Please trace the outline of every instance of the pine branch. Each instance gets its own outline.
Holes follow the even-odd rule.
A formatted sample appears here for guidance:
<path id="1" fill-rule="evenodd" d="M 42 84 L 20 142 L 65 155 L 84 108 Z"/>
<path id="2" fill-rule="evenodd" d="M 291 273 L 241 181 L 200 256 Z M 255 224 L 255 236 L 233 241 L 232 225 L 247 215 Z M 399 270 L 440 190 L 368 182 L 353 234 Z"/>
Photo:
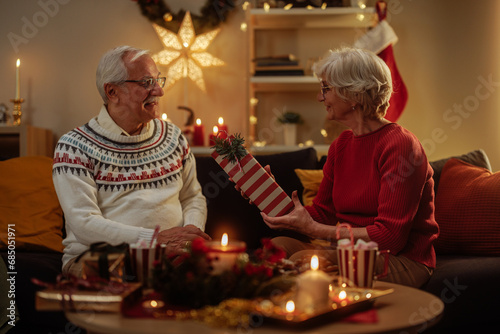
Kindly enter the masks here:
<path id="1" fill-rule="evenodd" d="M 226 138 L 222 138 L 218 136 L 214 138 L 215 145 L 211 147 L 220 155 L 225 159 L 228 159 L 229 162 L 233 162 L 240 161 L 247 153 L 243 145 L 245 141 L 243 137 L 239 134 L 235 134 L 234 136 L 230 136 Z"/>

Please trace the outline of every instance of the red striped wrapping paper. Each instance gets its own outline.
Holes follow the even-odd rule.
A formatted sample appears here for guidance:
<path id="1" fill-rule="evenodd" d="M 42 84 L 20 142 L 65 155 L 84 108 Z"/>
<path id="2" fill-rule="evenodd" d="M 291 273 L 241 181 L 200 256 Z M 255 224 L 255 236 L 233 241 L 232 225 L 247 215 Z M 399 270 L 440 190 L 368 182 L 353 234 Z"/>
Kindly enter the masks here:
<path id="1" fill-rule="evenodd" d="M 261 211 L 272 217 L 284 215 L 293 208 L 293 203 L 289 196 L 284 191 L 264 169 L 249 152 L 239 162 L 230 162 L 226 159 L 224 159 L 214 150 L 212 156 L 216 161 L 250 199 Z"/>
<path id="2" fill-rule="evenodd" d="M 166 247 L 163 245 L 158 245 L 152 248 L 143 248 L 130 245 L 131 262 L 132 270 L 137 276 L 137 281 L 142 283 L 146 287 L 151 287 L 151 282 L 153 266 L 155 261 L 160 261 L 162 256 L 165 252 Z"/>

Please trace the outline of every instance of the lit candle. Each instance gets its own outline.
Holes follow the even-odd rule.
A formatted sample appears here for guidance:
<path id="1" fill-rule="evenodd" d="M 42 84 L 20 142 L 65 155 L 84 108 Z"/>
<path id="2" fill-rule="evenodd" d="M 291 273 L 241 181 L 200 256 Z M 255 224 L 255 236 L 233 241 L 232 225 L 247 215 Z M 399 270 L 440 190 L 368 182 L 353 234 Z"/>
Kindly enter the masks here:
<path id="1" fill-rule="evenodd" d="M 295 313 L 295 304 L 292 300 L 288 300 L 285 306 L 286 315 L 286 319 L 289 320 L 293 320 Z"/>
<path id="2" fill-rule="evenodd" d="M 201 122 L 201 119 L 199 118 L 197 119 L 196 119 L 194 127 L 193 140 L 193 145 L 196 146 L 204 146 L 204 136 L 205 138 L 204 131 L 204 126 Z"/>
<path id="3" fill-rule="evenodd" d="M 295 310 L 295 305 L 293 301 L 292 300 L 288 300 L 290 301 L 287 301 L 285 308 L 288 313 L 293 313 Z"/>
<path id="4" fill-rule="evenodd" d="M 219 274 L 227 270 L 231 270 L 235 264 L 238 256 L 246 251 L 246 245 L 244 242 L 234 241 L 230 243 L 228 237 L 227 233 L 224 233 L 222 237 L 220 242 L 207 242 L 206 244 L 208 248 L 208 256 L 212 259 L 211 264 L 213 268 L 212 272 L 213 276 Z"/>
<path id="5" fill-rule="evenodd" d="M 224 120 L 223 117 L 219 117 L 218 120 L 218 126 L 219 136 L 224 139 L 227 138 L 228 130 L 227 126 L 228 125 L 224 124 Z"/>
<path id="6" fill-rule="evenodd" d="M 319 266 L 319 262 L 318 258 L 315 254 L 311 259 L 311 269 L 300 275 L 297 279 L 297 285 L 296 308 L 302 312 L 311 313 L 318 308 L 324 308 L 327 304 L 329 300 L 329 286 L 331 281 L 331 277 L 321 270 L 318 270 Z"/>
<path id="7" fill-rule="evenodd" d="M 16 84 L 15 99 L 20 99 L 20 59 L 17 59 L 16 66 Z"/>
<path id="8" fill-rule="evenodd" d="M 166 305 L 165 304 L 163 301 L 159 300 L 147 300 L 142 303 L 143 308 L 147 311 L 151 312 L 162 308 Z"/>
<path id="9" fill-rule="evenodd" d="M 210 135 L 209 138 L 209 142 L 210 146 L 211 146 L 215 145 L 215 141 L 214 138 L 216 138 L 218 134 L 219 131 L 217 126 L 215 126 L 213 127 L 213 131 Z"/>

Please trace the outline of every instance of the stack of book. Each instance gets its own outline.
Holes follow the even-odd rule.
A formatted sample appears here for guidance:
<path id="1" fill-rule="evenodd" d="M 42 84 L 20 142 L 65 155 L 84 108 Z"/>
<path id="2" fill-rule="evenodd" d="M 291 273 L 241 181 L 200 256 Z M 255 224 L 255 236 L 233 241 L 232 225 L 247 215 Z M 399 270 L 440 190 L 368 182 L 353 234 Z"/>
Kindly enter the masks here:
<path id="1" fill-rule="evenodd" d="M 300 62 L 296 58 L 294 55 L 283 55 L 281 56 L 276 56 L 262 57 L 254 59 L 255 65 L 255 71 L 254 76 L 304 76 L 304 69 L 300 66 Z"/>

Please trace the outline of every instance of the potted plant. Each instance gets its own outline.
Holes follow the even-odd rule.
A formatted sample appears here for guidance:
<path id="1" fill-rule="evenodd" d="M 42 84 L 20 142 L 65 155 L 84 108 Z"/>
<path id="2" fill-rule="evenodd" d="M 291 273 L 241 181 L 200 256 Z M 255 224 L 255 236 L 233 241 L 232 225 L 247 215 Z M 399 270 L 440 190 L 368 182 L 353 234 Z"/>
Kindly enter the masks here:
<path id="1" fill-rule="evenodd" d="M 278 122 L 283 123 L 284 133 L 284 144 L 288 146 L 292 146 L 296 145 L 297 129 L 298 124 L 302 123 L 302 118 L 300 114 L 292 111 L 287 111 L 283 113 L 278 117 Z"/>

